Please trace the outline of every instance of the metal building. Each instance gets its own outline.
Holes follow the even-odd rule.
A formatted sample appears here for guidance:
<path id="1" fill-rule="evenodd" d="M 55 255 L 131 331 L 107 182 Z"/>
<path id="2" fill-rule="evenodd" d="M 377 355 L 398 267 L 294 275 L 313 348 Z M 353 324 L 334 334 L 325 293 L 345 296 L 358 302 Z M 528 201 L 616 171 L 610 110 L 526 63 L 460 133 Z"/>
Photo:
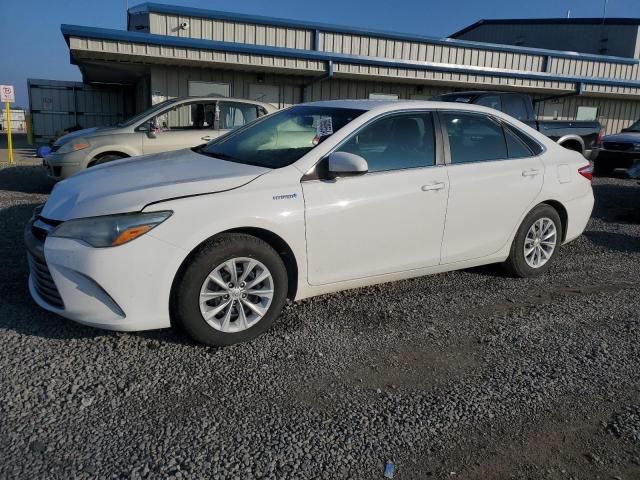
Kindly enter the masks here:
<path id="1" fill-rule="evenodd" d="M 575 52 L 636 58 L 640 58 L 640 18 L 565 18 L 563 19 L 504 19 L 496 20 L 484 19 L 451 35 L 451 38 L 471 41 L 559 50 L 570 50 Z"/>
<path id="2" fill-rule="evenodd" d="M 128 86 L 90 85 L 79 82 L 33 79 L 28 79 L 29 107 L 32 119 L 33 131 L 33 137 L 36 142 L 41 143 L 56 139 L 65 131 L 78 126 L 84 128 L 114 124 L 135 113 L 134 99 Z"/>
<path id="3" fill-rule="evenodd" d="M 128 10 L 127 31 L 70 25 L 61 28 L 70 50 L 72 62 L 80 67 L 85 83 L 105 83 L 126 85 L 132 93 L 136 111 L 170 97 L 211 93 L 262 100 L 281 106 L 309 100 L 340 98 L 374 98 L 378 96 L 421 99 L 456 89 L 482 89 L 526 91 L 535 95 L 580 94 L 548 110 L 541 103 L 541 113 L 552 118 L 575 119 L 579 106 L 597 106 L 599 118 L 609 132 L 616 131 L 640 117 L 640 61 L 636 58 L 575 53 L 511 45 L 501 45 L 390 32 L 147 3 Z"/>

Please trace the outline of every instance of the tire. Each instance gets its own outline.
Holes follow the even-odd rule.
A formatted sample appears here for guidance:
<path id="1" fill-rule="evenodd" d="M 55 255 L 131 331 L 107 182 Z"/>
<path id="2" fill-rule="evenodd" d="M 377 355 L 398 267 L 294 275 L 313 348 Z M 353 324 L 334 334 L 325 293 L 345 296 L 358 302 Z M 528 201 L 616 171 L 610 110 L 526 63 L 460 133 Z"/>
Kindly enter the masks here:
<path id="1" fill-rule="evenodd" d="M 222 234 L 202 246 L 192 257 L 177 277 L 171 301 L 174 318 L 195 341 L 213 346 L 224 346 L 251 340 L 266 332 L 280 314 L 285 303 L 288 289 L 288 280 L 286 268 L 281 258 L 273 248 L 261 239 L 245 234 Z M 237 272 L 236 282 L 231 289 L 231 271 L 228 266 L 234 258 Z M 265 270 L 271 277 L 255 285 L 250 284 L 265 275 Z M 225 303 L 229 305 L 207 320 L 204 315 L 210 316 Z M 240 283 L 246 271 L 246 282 Z M 266 292 L 272 291 L 270 301 Z M 261 296 L 254 295 L 250 292 L 258 292 Z M 259 316 L 257 310 L 263 310 Z M 242 308 L 243 316 L 238 308 Z"/>
<path id="2" fill-rule="evenodd" d="M 512 244 L 509 257 L 505 263 L 505 267 L 514 275 L 523 278 L 533 277 L 543 274 L 552 266 L 563 238 L 562 223 L 557 211 L 553 207 L 543 204 L 534 208 L 525 218 L 520 226 Z M 531 232 L 534 225 L 540 226 L 548 225 L 548 221 L 552 223 L 555 230 L 555 244 L 552 251 L 550 247 L 551 238 L 544 240 L 546 235 L 551 234 L 551 229 L 547 229 L 543 227 L 545 234 L 540 236 L 546 244 L 538 244 L 526 238 Z M 538 266 L 533 266 L 536 256 L 525 258 L 525 240 L 527 243 L 527 248 L 538 246 L 545 251 L 538 253 L 538 258 L 545 258 L 544 263 Z M 531 238 L 538 238 L 535 230 Z M 544 254 L 549 254 L 548 259 Z"/>
<path id="3" fill-rule="evenodd" d="M 87 168 L 88 168 L 106 163 L 117 160 L 122 159 L 127 157 L 121 155 L 115 154 L 108 154 L 93 160 L 88 164 Z"/>

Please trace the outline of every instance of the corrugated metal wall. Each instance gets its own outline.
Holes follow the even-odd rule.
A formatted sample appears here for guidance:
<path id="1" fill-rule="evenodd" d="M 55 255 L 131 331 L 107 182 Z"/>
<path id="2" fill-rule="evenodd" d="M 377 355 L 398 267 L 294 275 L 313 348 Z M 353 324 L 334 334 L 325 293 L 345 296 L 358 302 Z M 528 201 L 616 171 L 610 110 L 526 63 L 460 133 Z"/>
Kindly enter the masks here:
<path id="1" fill-rule="evenodd" d="M 640 65 L 626 65 L 622 63 L 599 62 L 551 57 L 548 62 L 545 54 L 518 53 L 492 50 L 487 48 L 474 48 L 417 41 L 325 31 L 319 30 L 318 45 L 314 45 L 314 31 L 216 20 L 151 13 L 151 33 L 175 36 L 312 50 L 316 48 L 321 51 L 353 55 L 456 65 L 472 66 L 531 72 L 543 72 L 564 75 L 640 80 Z M 634 51 L 638 28 L 629 26 L 619 34 L 629 39 L 627 47 Z M 593 91 L 601 93 L 626 93 L 619 87 L 593 87 Z M 183 31 L 179 26 L 181 22 L 189 22 L 189 28 Z"/>
<path id="2" fill-rule="evenodd" d="M 151 69 L 151 91 L 155 103 L 171 98 L 189 95 L 189 81 L 216 82 L 230 84 L 230 97 L 246 98 L 251 99 L 252 85 L 277 86 L 279 94 L 277 103 L 271 99 L 260 99 L 279 107 L 284 107 L 300 102 L 302 97 L 302 87 L 308 79 L 298 76 L 264 74 L 207 68 L 189 67 L 174 68 L 154 65 Z"/>
<path id="3" fill-rule="evenodd" d="M 154 13 L 150 13 L 150 33 L 164 35 L 202 39 L 259 45 L 300 49 L 312 49 L 313 35 L 312 30 L 306 30 L 219 20 L 184 16 L 169 15 Z M 185 21 L 189 26 L 186 30 L 179 27 Z"/>
<path id="4" fill-rule="evenodd" d="M 31 111 L 34 138 L 36 142 L 44 142 L 57 138 L 61 132 L 76 125 L 86 128 L 97 126 L 112 125 L 123 120 L 125 113 L 125 94 L 122 89 L 111 87 L 96 87 L 78 82 L 28 79 L 30 112 Z"/>
<path id="5" fill-rule="evenodd" d="M 485 24 L 454 38 L 497 44 L 502 44 L 596 54 L 602 54 L 634 58 L 635 46 L 639 27 L 632 25 L 560 24 Z"/>
<path id="6" fill-rule="evenodd" d="M 640 101 L 621 100 L 592 97 L 568 97 L 568 98 L 551 101 L 542 102 L 537 104 L 537 114 L 540 119 L 547 120 L 575 120 L 579 106 L 598 107 L 598 119 L 603 126 L 604 132 L 606 134 L 618 133 L 621 129 L 629 126 L 640 118 Z"/>

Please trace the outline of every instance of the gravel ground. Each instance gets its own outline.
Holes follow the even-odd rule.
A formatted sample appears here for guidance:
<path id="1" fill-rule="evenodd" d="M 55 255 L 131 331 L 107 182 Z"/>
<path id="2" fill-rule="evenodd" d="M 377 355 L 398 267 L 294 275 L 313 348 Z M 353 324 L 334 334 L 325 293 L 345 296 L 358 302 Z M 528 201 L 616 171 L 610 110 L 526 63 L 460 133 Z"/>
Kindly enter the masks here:
<path id="1" fill-rule="evenodd" d="M 38 167 L 23 166 L 0 170 L 0 436 L 0 478 L 382 478 L 386 461 L 395 462 L 395 479 L 636 479 L 640 478 L 640 283 L 640 184 L 626 180 L 600 179 L 595 182 L 597 206 L 585 236 L 561 250 L 561 260 L 542 278 L 527 280 L 509 278 L 497 267 L 484 267 L 320 297 L 288 306 L 272 331 L 252 343 L 221 349 L 197 346 L 182 333 L 171 330 L 133 334 L 111 333 L 83 327 L 38 309 L 28 297 L 21 231 L 34 206 L 45 199 L 50 186 Z"/>

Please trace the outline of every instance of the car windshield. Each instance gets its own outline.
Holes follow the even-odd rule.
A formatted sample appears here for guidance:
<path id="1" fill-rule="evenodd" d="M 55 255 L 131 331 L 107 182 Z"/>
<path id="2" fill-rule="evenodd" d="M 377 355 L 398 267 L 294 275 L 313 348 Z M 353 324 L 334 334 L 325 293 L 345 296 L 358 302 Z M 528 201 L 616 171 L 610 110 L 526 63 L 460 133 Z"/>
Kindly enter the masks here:
<path id="1" fill-rule="evenodd" d="M 363 110 L 315 106 L 296 106 L 255 121 L 248 125 L 198 148 L 199 153 L 235 162 L 274 169 L 287 166 L 295 162 L 327 138 L 363 113 Z"/>
<path id="2" fill-rule="evenodd" d="M 627 131 L 640 132 L 640 120 L 634 123 L 634 124 L 627 128 Z"/>
<path id="3" fill-rule="evenodd" d="M 146 110 L 129 118 L 123 122 L 117 124 L 117 127 L 127 127 L 132 125 L 143 119 L 148 116 L 153 114 L 170 105 L 177 101 L 173 99 L 171 100 L 167 100 L 158 104 L 157 104 Z"/>

